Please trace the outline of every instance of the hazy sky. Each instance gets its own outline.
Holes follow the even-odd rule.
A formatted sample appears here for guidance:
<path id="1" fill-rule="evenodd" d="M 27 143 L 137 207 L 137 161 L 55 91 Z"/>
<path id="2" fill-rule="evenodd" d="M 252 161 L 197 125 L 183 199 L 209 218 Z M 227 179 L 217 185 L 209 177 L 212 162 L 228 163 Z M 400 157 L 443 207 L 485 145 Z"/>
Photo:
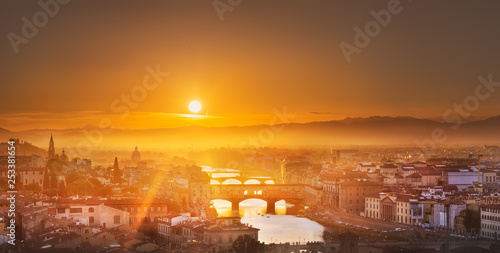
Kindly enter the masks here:
<path id="1" fill-rule="evenodd" d="M 500 1 L 400 1 L 399 14 L 392 14 L 390 22 L 357 54 L 353 53 L 349 64 L 339 45 L 344 42 L 354 46 L 355 26 L 364 30 L 367 23 L 376 19 L 369 13 L 388 9 L 388 1 L 301 1 L 283 0 L 267 1 L 245 0 L 225 13 L 223 22 L 211 1 L 188 1 L 74 0 L 59 6 L 59 10 L 28 39 L 23 36 L 23 16 L 32 22 L 35 15 L 43 23 L 42 7 L 35 1 L 6 1 L 0 2 L 0 84 L 0 127 L 11 129 L 82 127 L 89 124 L 97 125 L 102 117 L 116 119 L 114 126 L 121 128 L 154 128 L 196 124 L 212 126 L 269 123 L 275 108 L 293 113 L 297 122 L 377 115 L 427 117 L 439 117 L 455 103 L 462 103 L 466 97 L 473 95 L 479 83 L 477 76 L 492 74 L 494 80 L 500 80 Z M 141 90 L 148 66 L 168 74 L 156 88 L 148 90 L 144 99 L 128 107 L 132 113 L 125 117 L 121 95 Z M 500 92 L 499 88 L 471 114 L 476 117 L 500 115 Z M 199 100 L 203 106 L 201 113 L 210 117 L 198 118 L 184 117 L 192 100 Z M 9 33 L 24 37 L 28 44 L 20 44 L 16 55 Z"/>

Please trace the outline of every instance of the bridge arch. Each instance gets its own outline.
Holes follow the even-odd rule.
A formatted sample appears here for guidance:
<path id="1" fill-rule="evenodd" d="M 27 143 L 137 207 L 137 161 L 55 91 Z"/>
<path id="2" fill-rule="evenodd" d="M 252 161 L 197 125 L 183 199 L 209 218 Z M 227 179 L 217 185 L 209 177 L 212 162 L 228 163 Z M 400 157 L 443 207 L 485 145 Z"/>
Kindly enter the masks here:
<path id="1" fill-rule="evenodd" d="M 258 200 L 262 204 L 257 204 L 256 208 L 258 213 L 276 214 L 276 207 L 281 207 L 285 206 L 285 201 L 276 199 L 260 198 L 256 196 L 252 196 L 244 197 L 236 199 L 213 199 L 214 205 L 212 206 L 217 209 L 219 214 L 225 213 L 229 212 L 229 210 L 233 213 L 240 213 L 240 207 L 243 203 L 243 206 L 248 205 L 245 202 Z M 255 211 L 250 209 L 249 214 Z M 260 207 L 262 207 L 262 211 L 259 210 Z"/>
<path id="2" fill-rule="evenodd" d="M 274 180 L 270 179 L 265 181 L 264 180 L 264 184 L 275 184 Z"/>
<path id="3" fill-rule="evenodd" d="M 230 178 L 225 180 L 220 184 L 241 184 L 243 183 L 239 180 L 234 178 Z"/>
<path id="4" fill-rule="evenodd" d="M 253 184 L 256 185 L 261 184 L 261 181 L 260 181 L 256 179 L 249 179 L 245 181 L 244 184 L 249 185 Z"/>

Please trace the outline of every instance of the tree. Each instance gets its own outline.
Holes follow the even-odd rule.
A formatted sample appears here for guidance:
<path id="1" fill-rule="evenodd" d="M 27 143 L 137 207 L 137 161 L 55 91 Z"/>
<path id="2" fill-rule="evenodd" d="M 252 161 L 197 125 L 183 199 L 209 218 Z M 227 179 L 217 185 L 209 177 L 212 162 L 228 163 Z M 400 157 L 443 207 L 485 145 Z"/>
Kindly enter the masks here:
<path id="1" fill-rule="evenodd" d="M 97 178 L 93 177 L 88 180 L 97 188 L 101 188 L 103 186 L 102 184 Z"/>
<path id="2" fill-rule="evenodd" d="M 22 171 L 17 171 L 18 173 L 16 180 L 16 189 L 23 189 L 24 184 L 22 175 Z"/>
<path id="3" fill-rule="evenodd" d="M 43 189 L 45 190 L 50 189 L 50 180 L 49 171 L 47 170 L 45 170 L 43 184 Z"/>
<path id="4" fill-rule="evenodd" d="M 479 232 L 481 224 L 479 211 L 478 211 L 471 209 L 467 209 L 465 210 L 464 223 L 465 228 L 466 226 L 466 231 L 470 233 L 473 229 L 477 234 Z"/>
<path id="5" fill-rule="evenodd" d="M 55 172 L 52 172 L 51 178 L 50 181 L 50 188 L 58 189 L 56 188 L 58 187 L 57 180 L 57 176 Z"/>
<path id="6" fill-rule="evenodd" d="M 67 192 L 66 185 L 64 181 L 61 181 L 59 185 L 58 194 L 58 195 L 62 197 L 66 197 L 68 195 Z"/>
<path id="7" fill-rule="evenodd" d="M 24 186 L 24 190 L 36 192 L 40 192 L 41 191 L 41 187 L 36 183 L 31 183 L 29 184 L 28 184 Z"/>
<path id="8" fill-rule="evenodd" d="M 69 184 L 80 179 L 86 178 L 87 177 L 83 174 L 82 173 L 73 171 L 72 173 L 71 171 L 71 173 L 67 175 L 66 179 L 66 183 Z"/>
<path id="9" fill-rule="evenodd" d="M 95 194 L 95 190 L 93 185 L 92 184 L 88 179 L 84 178 L 75 181 L 67 185 L 67 191 L 70 196 L 77 195 L 93 195 Z"/>
<path id="10" fill-rule="evenodd" d="M 108 185 L 104 185 L 106 186 L 102 186 L 99 190 L 99 196 L 103 197 L 107 197 L 113 194 L 113 188 L 110 186 Z"/>
<path id="11" fill-rule="evenodd" d="M 120 169 L 119 169 L 117 157 L 115 157 L 115 159 L 113 169 L 113 182 L 121 184 L 122 182 L 122 177 L 121 179 L 122 173 Z"/>
<path id="12" fill-rule="evenodd" d="M 233 242 L 232 246 L 233 250 L 237 253 L 261 253 L 265 251 L 265 247 L 263 243 L 261 243 L 250 236 L 250 235 L 246 234 L 242 236 L 241 235 Z"/>

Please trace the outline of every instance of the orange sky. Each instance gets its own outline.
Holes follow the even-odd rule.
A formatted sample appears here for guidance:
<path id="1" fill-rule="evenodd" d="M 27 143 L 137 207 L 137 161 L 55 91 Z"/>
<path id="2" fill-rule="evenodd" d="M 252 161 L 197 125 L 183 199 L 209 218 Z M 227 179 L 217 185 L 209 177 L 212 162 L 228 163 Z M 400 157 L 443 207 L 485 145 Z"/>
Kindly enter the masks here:
<path id="1" fill-rule="evenodd" d="M 0 42 L 0 74 L 2 89 L 0 96 L 0 127 L 11 130 L 76 128 L 98 124 L 103 117 L 111 119 L 114 127 L 129 129 L 160 128 L 190 125 L 218 126 L 268 124 L 273 117 L 273 109 L 287 108 L 288 112 L 296 115 L 292 122 L 323 121 L 351 117 L 380 115 L 391 116 L 442 117 L 443 112 L 474 92 L 478 76 L 492 73 L 495 80 L 500 80 L 500 58 L 497 10 L 499 3 L 476 3 L 469 5 L 459 1 L 448 1 L 427 3 L 402 1 L 403 12 L 392 17 L 391 23 L 348 63 L 339 48 L 341 42 L 353 43 L 355 26 L 362 26 L 373 19 L 369 11 L 386 9 L 387 1 L 348 1 L 342 2 L 318 1 L 246 1 L 226 14 L 222 22 L 211 2 L 189 1 L 126 1 L 73 1 L 61 7 L 59 11 L 27 44 L 20 45 L 17 55 L 6 36 Z M 0 34 L 21 33 L 23 24 L 22 17 L 32 17 L 40 8 L 36 2 L 7 1 L 0 4 Z M 166 73 L 156 87 L 146 91 L 144 98 L 127 106 L 131 113 L 124 117 L 123 97 L 139 91 L 150 72 L 147 67 Z M 500 110 L 499 94 L 494 94 L 473 113 L 475 117 L 496 116 Z M 192 100 L 201 101 L 203 108 L 200 114 L 209 116 L 197 118 L 184 117 Z M 159 81 L 151 78 L 149 84 Z"/>

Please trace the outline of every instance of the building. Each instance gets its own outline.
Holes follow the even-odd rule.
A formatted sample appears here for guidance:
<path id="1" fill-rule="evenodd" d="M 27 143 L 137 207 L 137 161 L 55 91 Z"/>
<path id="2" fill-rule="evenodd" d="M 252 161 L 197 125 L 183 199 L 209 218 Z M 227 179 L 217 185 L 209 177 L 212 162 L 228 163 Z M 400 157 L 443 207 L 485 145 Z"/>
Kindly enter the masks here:
<path id="1" fill-rule="evenodd" d="M 391 160 L 387 160 L 385 164 L 384 164 L 379 167 L 380 171 L 380 174 L 385 177 L 392 178 L 394 178 L 399 167 L 398 165 L 393 164 Z"/>
<path id="2" fill-rule="evenodd" d="M 496 240 L 500 239 L 500 204 L 489 204 L 480 206 L 481 228 L 481 237 Z"/>
<path id="3" fill-rule="evenodd" d="M 131 156 L 131 161 L 134 163 L 140 162 L 141 160 L 141 155 L 139 151 L 138 152 L 138 147 L 136 146 L 134 151 L 133 152 Z"/>
<path id="4" fill-rule="evenodd" d="M 104 227 L 105 228 L 111 228 L 130 224 L 130 213 L 111 207 L 107 206 L 102 203 L 101 204 L 84 201 L 71 201 L 69 202 L 57 203 L 55 209 L 55 217 L 58 219 L 64 219 L 73 220 L 83 225 Z"/>
<path id="5" fill-rule="evenodd" d="M 173 215 L 169 215 L 165 217 L 157 219 L 158 227 L 158 234 L 162 243 L 169 244 L 174 242 L 173 234 L 172 231 L 172 227 L 177 225 L 183 222 L 190 220 L 190 217 L 186 214 L 175 214 Z"/>
<path id="6" fill-rule="evenodd" d="M 172 217 L 163 218 L 159 220 L 158 233 L 162 243 L 167 244 L 169 249 L 186 249 L 189 245 L 198 244 L 203 244 L 209 247 L 211 252 L 219 252 L 231 249 L 234 241 L 240 236 L 248 235 L 253 239 L 258 240 L 258 229 L 248 225 L 241 223 L 241 217 L 224 217 L 218 218 L 213 222 L 204 221 L 194 218 L 190 218 L 178 216 Z M 174 219 L 178 219 L 176 222 Z"/>
<path id="7" fill-rule="evenodd" d="M 366 172 L 374 172 L 377 168 L 377 166 L 372 163 L 358 163 L 357 167 L 356 165 L 356 169 L 357 171 Z"/>
<path id="8" fill-rule="evenodd" d="M 39 167 L 20 167 L 22 168 L 17 168 L 17 183 L 25 186 L 29 184 L 35 184 L 41 187 L 43 186 L 43 182 L 45 173 L 45 168 Z M 0 169 L 0 178 L 5 178 L 5 180 L 8 176 L 8 170 L 6 169 Z"/>
<path id="9" fill-rule="evenodd" d="M 112 199 L 110 200 L 105 200 L 103 204 L 129 213 L 129 225 L 143 226 L 149 224 L 156 226 L 154 223 L 156 218 L 164 217 L 167 212 L 168 205 L 166 200 L 154 199 L 147 201 L 143 199 Z"/>
<path id="10" fill-rule="evenodd" d="M 404 224 L 411 225 L 419 225 L 424 219 L 424 205 L 420 203 L 417 196 L 409 195 L 398 195 L 396 199 L 396 218 L 397 222 Z"/>
<path id="11" fill-rule="evenodd" d="M 330 172 L 325 172 L 321 173 L 322 186 L 323 190 L 323 204 L 330 207 L 336 208 L 340 208 L 340 184 L 346 182 L 358 179 L 368 179 L 367 176 L 359 172 L 355 172 L 347 170 L 340 171 Z"/>
<path id="12" fill-rule="evenodd" d="M 16 160 L 16 169 L 23 168 L 45 168 L 46 164 L 45 159 L 42 157 L 37 155 L 25 156 L 16 155 L 15 162 Z M 8 156 L 0 156 L 0 173 L 7 169 L 8 167 Z"/>
<path id="13" fill-rule="evenodd" d="M 355 180 L 341 183 L 340 186 L 339 196 L 340 202 L 340 208 L 344 211 L 350 213 L 359 214 L 365 211 L 365 197 L 370 194 L 375 192 L 379 192 L 383 188 L 381 183 L 362 180 Z"/>
<path id="14" fill-rule="evenodd" d="M 449 221 L 449 228 L 452 232 L 455 228 L 455 222 L 454 217 L 459 215 L 462 210 L 466 209 L 466 204 L 453 204 L 436 203 L 434 206 L 434 216 L 428 221 L 432 227 L 445 230 L 447 227 Z M 449 209 L 449 216 L 448 213 L 446 209 Z"/>
<path id="15" fill-rule="evenodd" d="M 375 193 L 371 194 L 370 194 L 365 197 L 365 216 L 371 218 L 379 219 L 381 218 L 380 213 L 380 201 L 383 195 L 384 194 Z"/>
<path id="16" fill-rule="evenodd" d="M 245 224 L 241 224 L 241 217 L 224 217 L 220 218 L 217 218 L 215 224 L 204 227 L 204 243 L 211 246 L 212 249 L 216 248 L 216 251 L 232 249 L 232 243 L 240 236 L 248 235 L 252 238 L 258 241 L 258 235 L 259 229 Z"/>

